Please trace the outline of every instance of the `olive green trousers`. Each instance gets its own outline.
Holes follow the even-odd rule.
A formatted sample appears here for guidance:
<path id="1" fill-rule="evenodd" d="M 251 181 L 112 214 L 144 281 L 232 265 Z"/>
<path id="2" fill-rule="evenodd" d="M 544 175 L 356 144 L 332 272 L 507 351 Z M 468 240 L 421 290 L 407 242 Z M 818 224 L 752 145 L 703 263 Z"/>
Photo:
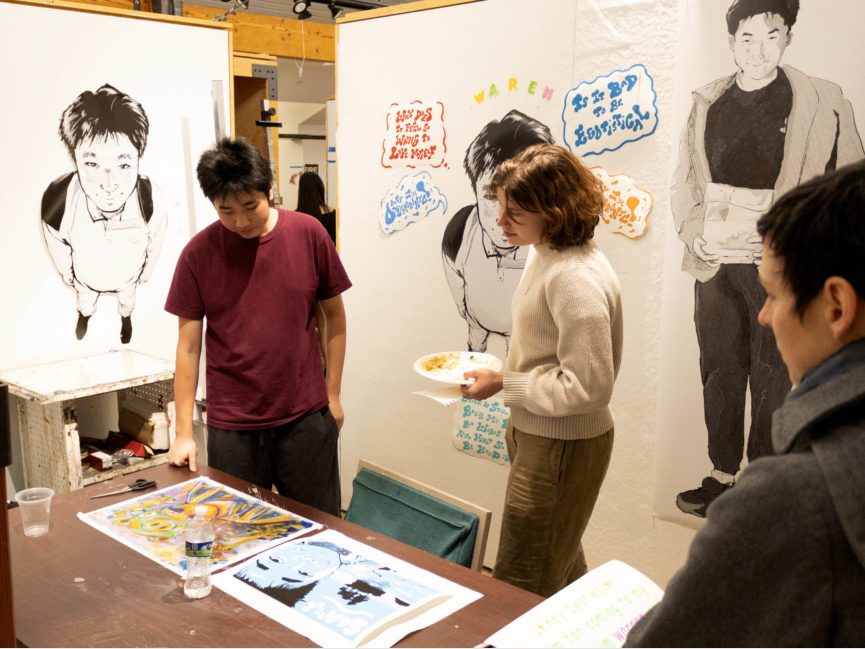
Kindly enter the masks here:
<path id="1" fill-rule="evenodd" d="M 581 541 L 590 518 L 611 458 L 614 433 L 612 429 L 601 435 L 590 439 L 564 440 L 546 438 L 522 432 L 509 426 L 506 439 L 511 465 L 507 486 L 500 541 L 493 577 L 546 597 L 550 596 L 588 572 Z"/>

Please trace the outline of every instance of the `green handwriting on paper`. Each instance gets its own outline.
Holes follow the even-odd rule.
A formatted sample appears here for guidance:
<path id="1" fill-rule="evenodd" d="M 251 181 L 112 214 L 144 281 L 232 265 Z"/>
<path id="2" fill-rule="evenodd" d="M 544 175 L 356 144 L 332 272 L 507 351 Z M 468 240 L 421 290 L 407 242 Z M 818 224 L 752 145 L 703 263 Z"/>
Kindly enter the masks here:
<path id="1" fill-rule="evenodd" d="M 464 398 L 459 402 L 452 433 L 453 444 L 458 449 L 469 454 L 503 464 L 510 463 L 505 442 L 505 434 L 510 410 L 502 404 L 501 398 L 496 397 L 484 401 L 469 400 Z"/>

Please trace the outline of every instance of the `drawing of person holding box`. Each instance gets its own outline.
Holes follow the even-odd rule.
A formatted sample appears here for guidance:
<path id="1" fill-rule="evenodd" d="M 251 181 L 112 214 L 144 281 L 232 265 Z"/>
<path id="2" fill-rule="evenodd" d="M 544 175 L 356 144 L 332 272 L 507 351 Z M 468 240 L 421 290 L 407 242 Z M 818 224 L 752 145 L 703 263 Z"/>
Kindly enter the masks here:
<path id="1" fill-rule="evenodd" d="M 733 485 L 744 455 L 746 390 L 750 390 L 750 426 L 747 455 L 749 461 L 772 453 L 771 416 L 791 387 L 771 331 L 758 325 L 757 314 L 766 297 L 757 279 L 761 255 L 756 222 L 778 196 L 810 178 L 865 157 L 851 105 L 837 85 L 780 64 L 798 14 L 799 0 L 734 0 L 727 13 L 728 40 L 738 71 L 694 91 L 690 113 L 681 138 L 678 162 L 671 188 L 671 206 L 678 235 L 685 247 L 682 269 L 695 277 L 695 323 L 699 349 L 709 456 L 714 468 L 700 487 L 677 494 L 677 506 L 684 512 L 703 518 L 710 503 Z"/>
<path id="2" fill-rule="evenodd" d="M 159 193 L 148 178 L 139 174 L 139 162 L 145 148 L 149 127 L 148 120 L 140 102 L 106 83 L 95 91 L 83 91 L 61 115 L 59 133 L 77 169 L 54 180 L 44 192 L 41 205 L 43 233 L 50 256 L 63 281 L 76 291 L 78 316 L 75 332 L 79 341 L 86 334 L 89 319 L 96 311 L 98 298 L 107 293 L 116 295 L 121 319 L 120 339 L 124 345 L 130 341 L 132 333 L 131 313 L 134 309 L 137 286 L 151 277 L 164 239 L 166 224 L 165 208 L 160 203 Z"/>

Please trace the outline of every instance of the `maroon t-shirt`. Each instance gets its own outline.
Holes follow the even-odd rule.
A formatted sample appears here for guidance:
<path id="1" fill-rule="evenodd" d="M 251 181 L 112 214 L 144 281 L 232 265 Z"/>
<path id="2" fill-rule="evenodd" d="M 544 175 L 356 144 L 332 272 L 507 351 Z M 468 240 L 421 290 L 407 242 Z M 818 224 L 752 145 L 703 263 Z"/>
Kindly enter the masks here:
<path id="1" fill-rule="evenodd" d="M 185 319 L 206 320 L 206 367 L 208 424 L 228 430 L 253 430 L 281 425 L 328 404 L 328 400 L 316 335 L 315 302 L 332 298 L 352 286 L 326 230 L 316 219 L 304 214 L 280 210 L 275 229 L 258 239 L 246 240 L 216 222 L 192 237 L 180 255 L 165 306 L 166 311 Z"/>

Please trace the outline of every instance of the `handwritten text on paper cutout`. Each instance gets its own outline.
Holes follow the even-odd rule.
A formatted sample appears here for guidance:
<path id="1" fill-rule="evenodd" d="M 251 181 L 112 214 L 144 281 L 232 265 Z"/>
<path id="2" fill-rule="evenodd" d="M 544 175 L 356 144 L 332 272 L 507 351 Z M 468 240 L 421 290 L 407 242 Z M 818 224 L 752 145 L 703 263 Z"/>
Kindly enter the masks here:
<path id="1" fill-rule="evenodd" d="M 419 166 L 439 167 L 444 164 L 446 149 L 446 135 L 444 125 L 444 106 L 442 102 L 424 102 L 416 100 L 408 104 L 391 104 L 386 120 L 386 131 L 382 146 L 381 165 L 386 168 L 401 167 L 415 168 Z"/>
<path id="2" fill-rule="evenodd" d="M 505 441 L 505 434 L 510 412 L 499 396 L 483 401 L 478 401 L 463 398 L 457 405 L 452 440 L 455 447 L 465 453 L 490 460 L 499 464 L 510 463 Z"/>
<path id="3" fill-rule="evenodd" d="M 604 208 L 601 217 L 602 228 L 617 234 L 633 239 L 638 238 L 644 235 L 648 226 L 648 217 L 653 205 L 652 195 L 644 189 L 636 185 L 632 178 L 624 174 L 611 175 L 599 165 L 590 169 L 603 184 L 604 188 Z"/>
<path id="4" fill-rule="evenodd" d="M 570 150 L 580 156 L 595 155 L 608 151 L 614 151 L 629 142 L 637 141 L 654 133 L 658 123 L 658 114 L 653 79 L 642 64 L 636 64 L 624 70 L 617 70 L 580 84 L 568 92 L 565 98 L 562 116 L 564 124 L 563 141 Z"/>
<path id="5" fill-rule="evenodd" d="M 447 199 L 433 183 L 431 175 L 426 170 L 411 176 L 405 176 L 396 187 L 389 189 L 381 203 L 380 227 L 385 234 L 389 235 L 396 231 L 404 229 L 410 225 L 424 219 L 440 207 L 443 215 L 447 209 Z"/>

